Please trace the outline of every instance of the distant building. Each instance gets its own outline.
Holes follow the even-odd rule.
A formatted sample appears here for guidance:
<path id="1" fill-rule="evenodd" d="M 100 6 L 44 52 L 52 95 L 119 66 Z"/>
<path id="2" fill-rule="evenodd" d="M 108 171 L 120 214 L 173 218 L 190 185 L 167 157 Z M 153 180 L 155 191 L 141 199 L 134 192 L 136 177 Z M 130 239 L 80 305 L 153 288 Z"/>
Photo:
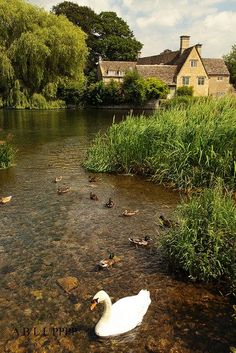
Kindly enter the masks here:
<path id="1" fill-rule="evenodd" d="M 197 44 L 193 46 L 189 46 L 190 42 L 190 36 L 180 36 L 180 47 L 178 51 L 165 50 L 158 55 L 138 58 L 136 62 L 112 61 L 107 61 L 99 60 L 98 69 L 98 77 L 106 83 L 112 79 L 118 81 L 122 81 L 126 72 L 130 70 L 137 70 L 138 73 L 145 78 L 152 77 L 158 78 L 165 82 L 170 87 L 170 97 L 174 95 L 177 88 L 183 86 L 192 86 L 194 91 L 194 96 L 209 96 L 207 95 L 220 96 L 226 94 L 230 88 L 229 79 L 230 75 L 223 59 L 213 58 L 202 58 L 201 55 L 202 44 Z"/>

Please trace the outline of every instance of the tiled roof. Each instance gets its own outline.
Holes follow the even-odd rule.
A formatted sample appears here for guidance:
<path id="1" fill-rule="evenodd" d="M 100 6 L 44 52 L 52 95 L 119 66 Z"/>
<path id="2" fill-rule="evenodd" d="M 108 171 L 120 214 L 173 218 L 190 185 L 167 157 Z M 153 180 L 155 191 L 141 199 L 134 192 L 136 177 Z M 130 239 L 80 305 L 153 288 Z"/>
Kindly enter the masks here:
<path id="1" fill-rule="evenodd" d="M 167 50 L 162 53 L 161 54 L 147 57 L 139 58 L 137 64 L 138 65 L 156 65 L 161 64 L 170 65 L 174 65 L 176 60 L 178 59 L 180 55 L 180 50 L 176 51 Z"/>
<path id="2" fill-rule="evenodd" d="M 124 61 L 100 61 L 99 64 L 101 71 L 101 72 L 104 77 L 106 76 L 110 76 L 108 73 L 108 71 L 116 71 L 125 72 L 129 70 L 134 70 L 137 63 L 138 62 Z"/>
<path id="3" fill-rule="evenodd" d="M 174 62 L 175 66 L 176 64 L 178 68 L 177 67 L 177 72 L 175 73 L 178 73 L 183 65 L 186 61 L 191 51 L 194 47 L 195 46 L 192 46 L 184 50 L 182 54 L 180 55 L 179 56 Z"/>
<path id="4" fill-rule="evenodd" d="M 207 58 L 202 58 L 203 63 L 208 74 L 209 75 L 229 75 L 229 72 L 226 65 L 225 64 L 223 59 Z"/>
<path id="5" fill-rule="evenodd" d="M 160 79 L 166 83 L 166 84 L 171 85 L 175 84 L 175 75 L 177 67 L 176 65 L 137 65 L 136 68 L 138 72 L 141 76 L 146 78 L 151 77 L 159 78 Z"/>

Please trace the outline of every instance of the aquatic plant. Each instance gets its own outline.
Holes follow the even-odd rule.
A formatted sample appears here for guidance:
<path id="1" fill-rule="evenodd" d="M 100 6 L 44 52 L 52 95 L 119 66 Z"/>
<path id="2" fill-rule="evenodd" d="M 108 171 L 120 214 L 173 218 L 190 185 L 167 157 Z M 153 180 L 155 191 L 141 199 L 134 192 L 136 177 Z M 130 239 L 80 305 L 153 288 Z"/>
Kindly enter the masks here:
<path id="1" fill-rule="evenodd" d="M 205 189 L 201 195 L 192 197 L 189 202 L 183 201 L 177 208 L 176 213 L 176 217 L 178 221 L 178 226 L 172 228 L 168 233 L 163 236 L 162 243 L 162 248 L 166 257 L 173 268 L 181 270 L 188 274 L 191 279 L 207 281 L 214 280 L 222 280 L 230 289 L 231 293 L 236 294 L 236 207 L 230 193 L 227 192 L 222 185 L 222 181 L 218 181 L 215 189 Z"/>
<path id="2" fill-rule="evenodd" d="M 146 174 L 151 175 L 154 181 L 162 183 L 170 182 L 180 188 L 207 187 L 213 185 L 217 178 L 221 177 L 229 188 L 235 189 L 236 163 L 236 100 L 233 96 L 219 99 L 210 98 L 199 101 L 194 101 L 185 108 L 177 106 L 171 109 L 158 111 L 151 117 L 138 117 L 128 116 L 125 121 L 118 124 L 114 123 L 109 129 L 106 134 L 98 136 L 88 151 L 87 157 L 84 164 L 87 169 L 98 172 L 118 172 Z"/>

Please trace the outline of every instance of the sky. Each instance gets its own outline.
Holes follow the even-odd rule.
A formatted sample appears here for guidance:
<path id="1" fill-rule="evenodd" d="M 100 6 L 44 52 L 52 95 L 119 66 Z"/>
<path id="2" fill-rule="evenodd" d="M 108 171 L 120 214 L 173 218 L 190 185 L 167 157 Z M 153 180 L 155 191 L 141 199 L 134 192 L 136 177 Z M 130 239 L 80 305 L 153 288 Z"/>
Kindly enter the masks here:
<path id="1" fill-rule="evenodd" d="M 176 50 L 179 49 L 179 35 L 190 35 L 190 46 L 199 43 L 203 44 L 202 51 L 202 57 L 219 57 L 230 52 L 232 45 L 236 44 L 236 0 L 68 0 L 81 5 L 85 5 L 90 7 L 97 13 L 104 11 L 115 11 L 122 18 L 126 21 L 136 37 L 143 45 L 141 56 L 155 55 L 166 49 Z M 51 11 L 52 6 L 64 1 L 62 0 L 27 0 L 30 2 Z"/>

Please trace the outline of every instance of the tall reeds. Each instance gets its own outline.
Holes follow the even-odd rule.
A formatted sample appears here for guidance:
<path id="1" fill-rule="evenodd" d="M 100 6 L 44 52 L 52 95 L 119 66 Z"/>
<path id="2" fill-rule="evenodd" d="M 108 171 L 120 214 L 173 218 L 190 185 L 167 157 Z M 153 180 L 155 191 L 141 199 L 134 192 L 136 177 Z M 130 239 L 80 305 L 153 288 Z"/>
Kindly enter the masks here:
<path id="1" fill-rule="evenodd" d="M 109 129 L 105 135 L 97 137 L 88 152 L 85 167 L 91 170 L 99 172 L 130 172 L 151 175 L 156 182 L 171 182 L 180 188 L 207 187 L 212 185 L 219 176 L 229 188 L 235 188 L 236 166 L 236 99 L 232 97 L 218 99 L 209 98 L 199 101 L 195 100 L 186 107 L 178 106 L 165 110 L 160 110 L 151 117 L 138 117 L 128 116 L 126 120 L 118 124 L 114 123 Z"/>
<path id="2" fill-rule="evenodd" d="M 164 235 L 162 241 L 163 251 L 173 268 L 181 270 L 188 274 L 190 278 L 204 281 L 217 280 L 222 281 L 228 288 L 229 291 L 236 296 L 236 207 L 230 194 L 228 194 L 222 185 L 222 181 L 218 180 L 217 185 L 212 189 L 205 189 L 201 195 L 192 197 L 189 202 L 182 202 L 177 208 L 175 213 L 179 225 L 171 229 L 169 233 Z"/>

